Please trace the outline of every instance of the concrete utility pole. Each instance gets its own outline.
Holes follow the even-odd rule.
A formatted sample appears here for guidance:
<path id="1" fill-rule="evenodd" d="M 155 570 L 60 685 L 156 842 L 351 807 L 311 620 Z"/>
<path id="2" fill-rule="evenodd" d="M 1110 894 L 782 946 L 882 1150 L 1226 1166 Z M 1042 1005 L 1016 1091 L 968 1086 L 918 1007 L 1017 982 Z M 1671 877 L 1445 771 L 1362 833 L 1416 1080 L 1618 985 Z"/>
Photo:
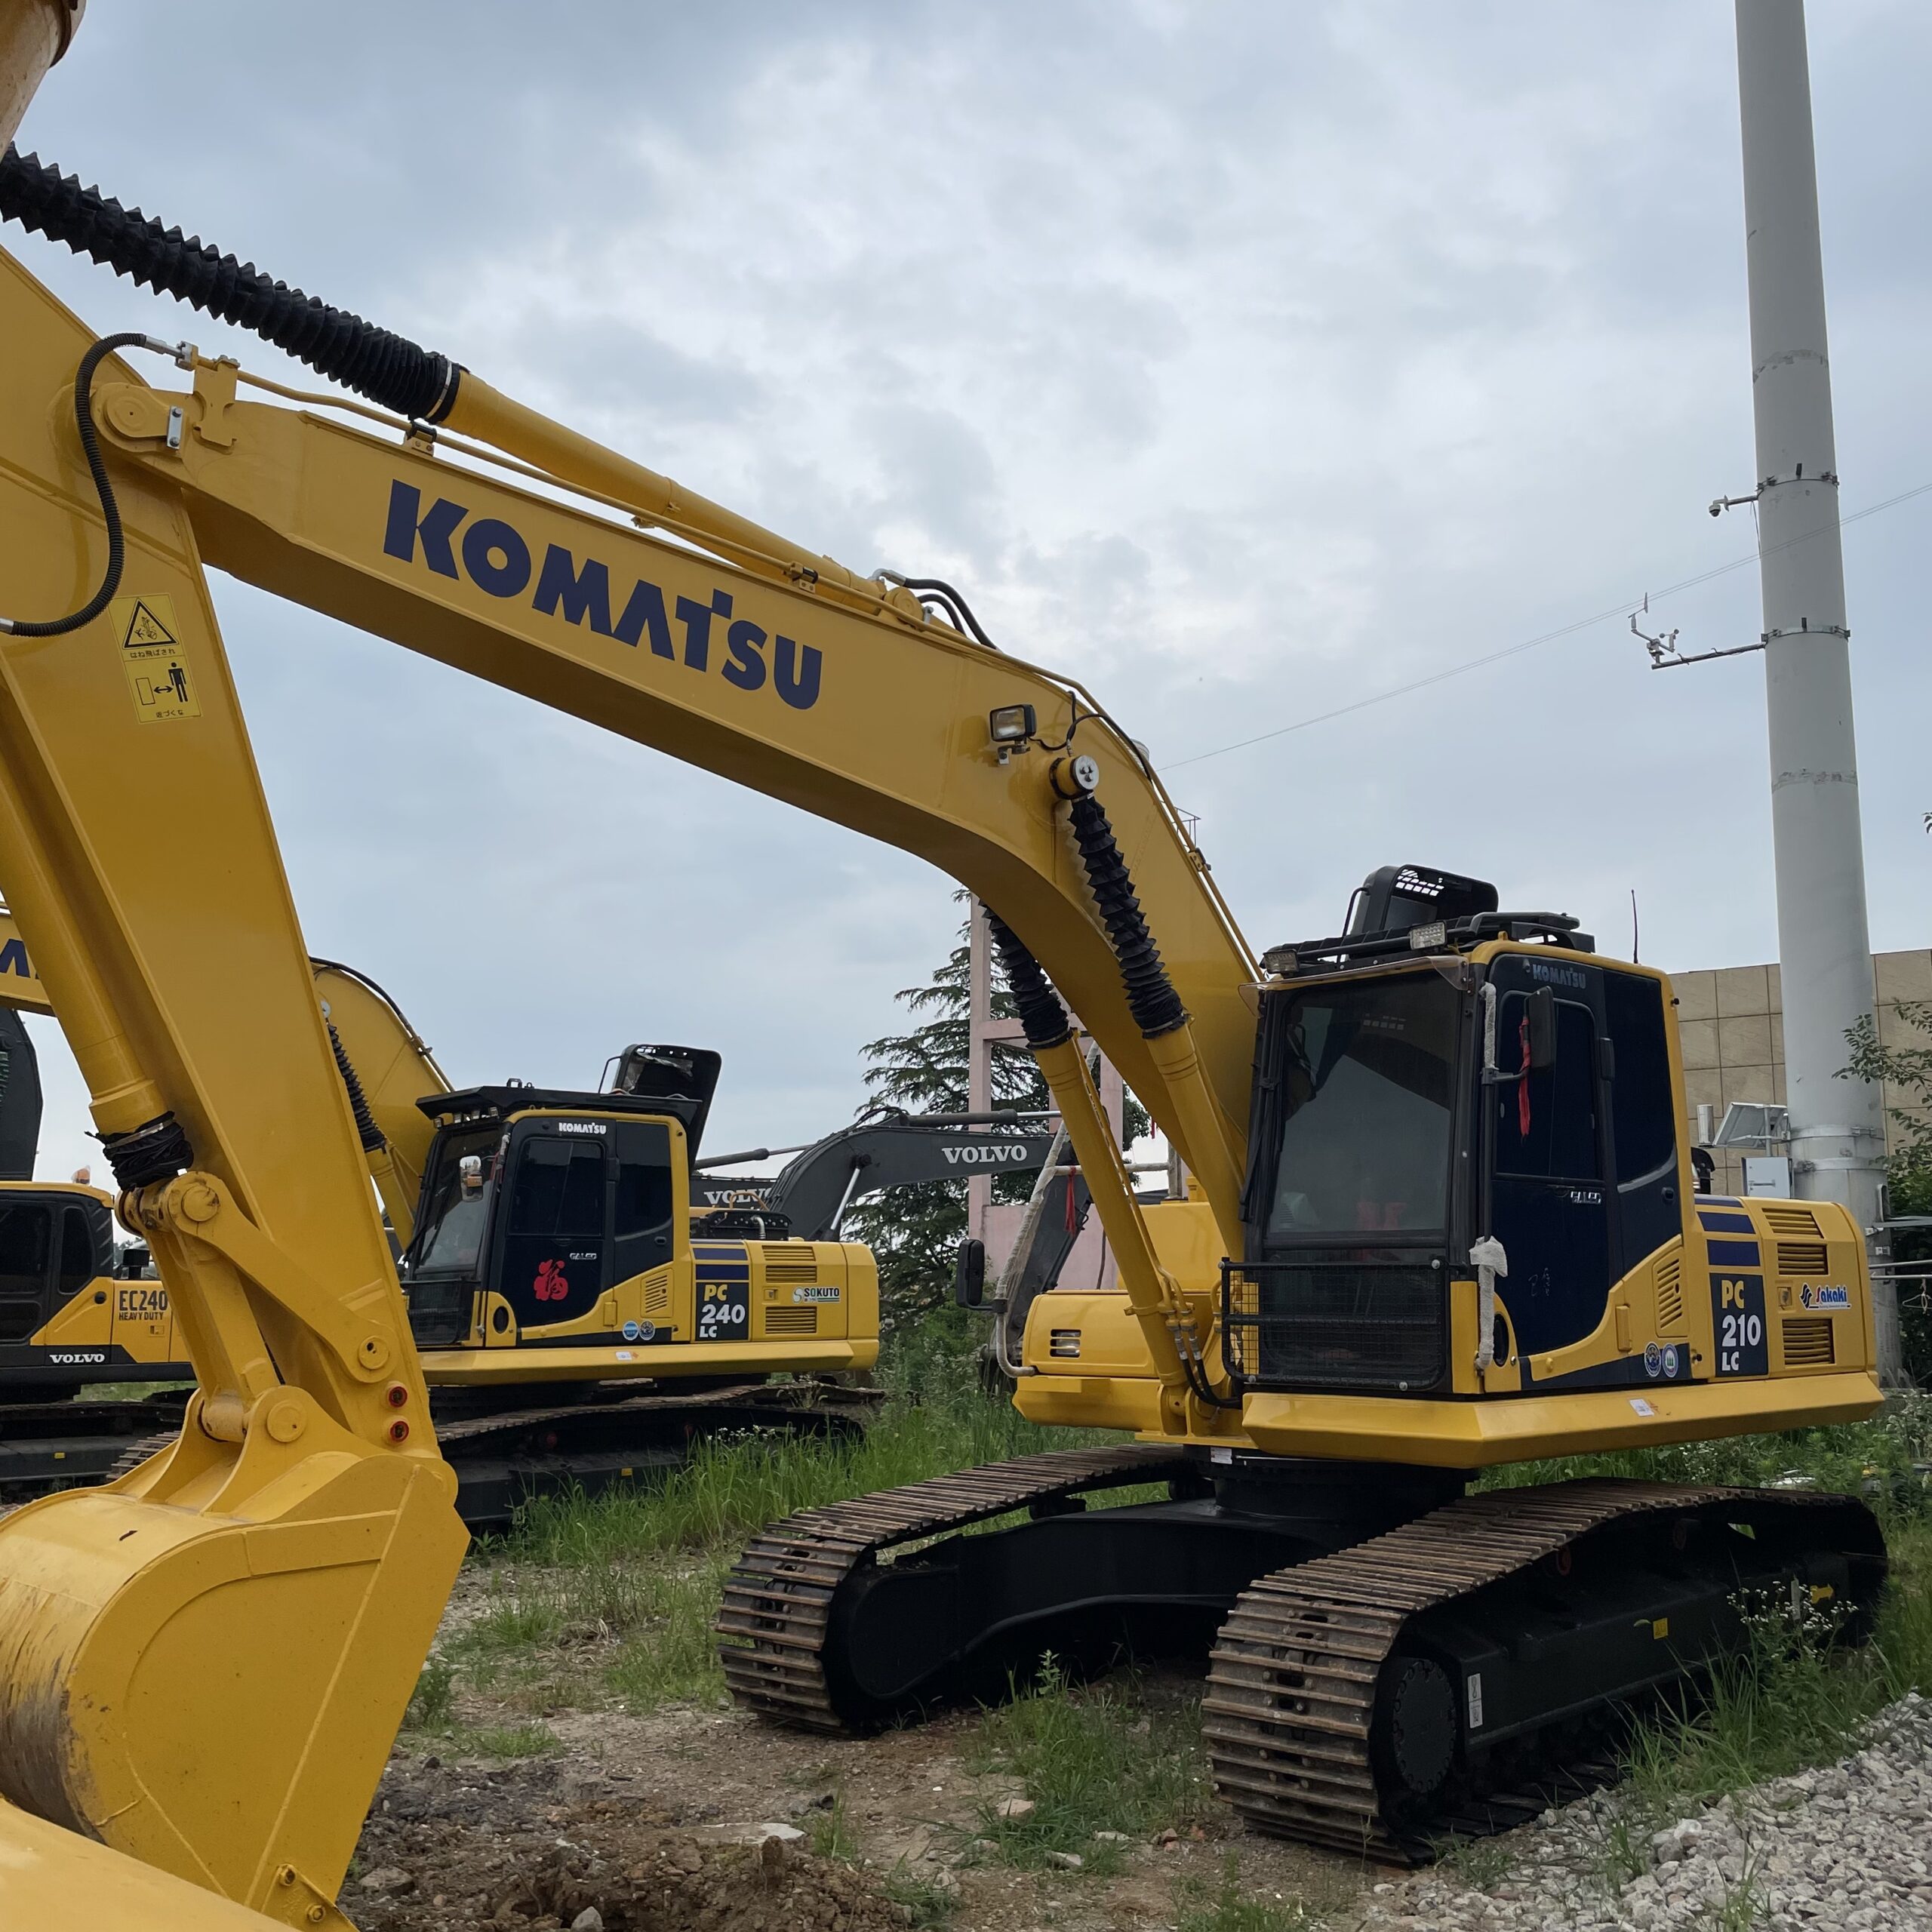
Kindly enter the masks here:
<path id="1" fill-rule="evenodd" d="M 1875 1084 L 1836 1078 L 1848 1057 L 1846 1029 L 1875 1011 L 1875 988 L 1866 908 L 1807 58 L 1802 0 L 1736 0 L 1762 596 L 1787 1100 L 1794 1177 L 1800 1197 L 1841 1201 L 1868 1229 L 1878 1223 L 1884 1148 L 1881 1096 Z M 1890 1385 L 1902 1376 L 1896 1292 L 1889 1284 L 1875 1288 L 1880 1374 Z"/>

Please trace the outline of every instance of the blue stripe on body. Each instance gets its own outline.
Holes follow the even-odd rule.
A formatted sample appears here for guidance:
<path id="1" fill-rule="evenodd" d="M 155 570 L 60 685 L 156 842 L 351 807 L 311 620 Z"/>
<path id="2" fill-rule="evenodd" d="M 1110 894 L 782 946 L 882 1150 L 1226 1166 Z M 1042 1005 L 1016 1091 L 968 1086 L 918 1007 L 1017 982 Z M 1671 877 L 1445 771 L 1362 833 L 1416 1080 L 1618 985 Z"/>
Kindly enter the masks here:
<path id="1" fill-rule="evenodd" d="M 1708 1242 L 1709 1263 L 1714 1266 L 1739 1266 L 1755 1269 L 1761 1266 L 1759 1244 L 1757 1241 L 1713 1241 Z"/>

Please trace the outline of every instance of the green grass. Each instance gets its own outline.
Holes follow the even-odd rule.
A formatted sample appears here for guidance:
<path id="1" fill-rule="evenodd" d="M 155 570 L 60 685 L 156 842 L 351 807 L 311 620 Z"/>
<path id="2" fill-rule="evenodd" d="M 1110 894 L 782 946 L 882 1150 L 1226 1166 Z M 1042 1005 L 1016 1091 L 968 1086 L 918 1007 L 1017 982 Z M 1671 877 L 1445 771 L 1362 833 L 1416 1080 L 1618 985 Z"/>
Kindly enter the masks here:
<path id="1" fill-rule="evenodd" d="M 887 1899 L 903 1909 L 913 1932 L 931 1932 L 948 1924 L 958 1903 L 957 1892 L 941 1883 L 914 1875 L 901 1865 L 883 1874 L 880 1880 L 880 1890 Z"/>
<path id="2" fill-rule="evenodd" d="M 1713 1673 L 1707 1696 L 1687 1712 L 1640 1727 L 1629 1752 L 1632 1799 L 1647 1814 L 1681 1815 L 1687 1806 L 1835 1758 L 1856 1748 L 1861 1729 L 1884 1706 L 1911 1690 L 1932 1690 L 1932 1524 L 1920 1519 L 1890 1525 L 1893 1577 L 1870 1643 L 1855 1649 L 1832 1644 L 1826 1620 L 1812 1614 L 1796 1620 L 1782 1601 L 1749 1605 L 1748 1647 Z"/>
<path id="3" fill-rule="evenodd" d="M 414 1729 L 439 1731 L 448 1730 L 453 1719 L 455 1669 L 451 1662 L 440 1655 L 432 1655 L 424 1664 L 406 1713 L 405 1725 Z"/>
<path id="4" fill-rule="evenodd" d="M 1882 1512 L 1915 1516 L 1925 1506 L 1925 1482 L 1914 1466 L 1932 1460 L 1932 1393 L 1914 1392 L 1892 1398 L 1878 1416 L 1863 1422 L 1770 1435 L 1743 1435 L 1560 1460 L 1546 1459 L 1509 1465 L 1484 1472 L 1476 1486 L 1484 1488 L 1513 1487 L 1585 1476 L 1605 1475 L 1687 1483 L 1761 1486 L 1795 1475 L 1824 1490 L 1869 1494 Z"/>
<path id="5" fill-rule="evenodd" d="M 700 1549 L 738 1543 L 770 1521 L 794 1512 L 986 1462 L 1078 1444 L 1071 1433 L 1029 1424 L 1008 1404 L 974 1392 L 940 1404 L 891 1401 L 863 1438 L 847 1441 L 749 1435 L 699 1444 L 689 1464 L 657 1487 L 534 1500 L 524 1509 L 503 1552 L 520 1561 L 584 1567 L 670 1550 Z"/>
<path id="6" fill-rule="evenodd" d="M 859 1843 L 848 1820 L 842 1795 L 837 1795 L 829 1807 L 816 1810 L 808 1814 L 805 1829 L 810 1849 L 816 1857 L 851 1863 L 858 1856 Z"/>
<path id="7" fill-rule="evenodd" d="M 709 1632 L 724 1576 L 745 1540 L 771 1521 L 795 1511 L 1014 1456 L 1109 1439 L 1100 1432 L 1042 1429 L 980 1389 L 957 1322 L 943 1317 L 898 1339 L 884 1376 L 889 1399 L 863 1438 L 844 1439 L 749 1435 L 700 1443 L 688 1464 L 656 1487 L 537 1499 L 523 1508 L 512 1534 L 479 1546 L 493 1594 L 479 1617 L 443 1647 L 466 1681 L 543 1703 L 609 1700 L 641 1713 L 675 1702 L 709 1700 L 724 1689 Z"/>
<path id="8" fill-rule="evenodd" d="M 1023 1867 L 1041 1868 L 1054 1853 L 1077 1854 L 1090 1869 L 1104 1872 L 1118 1869 L 1122 1848 L 1096 1839 L 1097 1832 L 1116 1832 L 1141 1841 L 1164 1828 L 1183 1829 L 1208 1813 L 1208 1789 L 1197 1712 L 1150 1709 L 1133 1696 L 1131 1681 L 1070 1687 L 1050 1660 L 1035 1684 L 983 1719 L 970 1764 L 980 1774 L 1002 1772 L 1017 1780 L 1035 1809 L 1025 1819 L 1002 1818 L 995 1801 L 980 1806 L 976 1834 L 997 1845 L 1002 1861 Z"/>
<path id="9" fill-rule="evenodd" d="M 560 1740 L 543 1724 L 533 1723 L 512 1726 L 488 1726 L 460 1730 L 455 1734 L 456 1749 L 465 1754 L 512 1759 L 551 1755 L 561 1748 Z"/>
<path id="10" fill-rule="evenodd" d="M 1211 1889 L 1198 1881 L 1182 1884 L 1177 1887 L 1177 1932 L 1303 1932 L 1316 1922 L 1306 1905 L 1298 1900 L 1263 1900 L 1242 1895 L 1238 1857 L 1231 1854 L 1225 1859 L 1219 1884 Z"/>

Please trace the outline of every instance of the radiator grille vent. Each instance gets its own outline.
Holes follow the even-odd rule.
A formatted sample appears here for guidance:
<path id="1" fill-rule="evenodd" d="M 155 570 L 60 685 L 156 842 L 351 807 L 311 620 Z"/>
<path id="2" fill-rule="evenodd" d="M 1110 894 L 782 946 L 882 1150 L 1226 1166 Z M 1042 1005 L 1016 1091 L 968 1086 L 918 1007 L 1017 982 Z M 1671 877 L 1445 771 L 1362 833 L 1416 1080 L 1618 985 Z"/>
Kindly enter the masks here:
<path id="1" fill-rule="evenodd" d="M 764 1315 L 764 1331 L 768 1337 L 798 1337 L 816 1334 L 819 1311 L 814 1307 L 776 1307 L 766 1309 Z"/>
<path id="2" fill-rule="evenodd" d="M 1777 1247 L 1778 1272 L 1785 1275 L 1813 1279 L 1824 1275 L 1827 1265 L 1826 1245 L 1821 1241 L 1780 1241 Z"/>
<path id="3" fill-rule="evenodd" d="M 671 1283 L 669 1276 L 666 1274 L 649 1278 L 644 1284 L 642 1295 L 643 1312 L 647 1315 L 654 1317 L 669 1312 L 671 1302 Z"/>
<path id="4" fill-rule="evenodd" d="M 1258 1388 L 1371 1389 L 1393 1392 L 1420 1392 L 1440 1380 L 1446 1355 L 1446 1298 L 1439 1260 L 1418 1256 L 1389 1260 L 1301 1258 L 1226 1266 L 1223 1278 L 1223 1336 L 1232 1368 L 1241 1383 Z"/>
<path id="5" fill-rule="evenodd" d="M 1668 1335 L 1683 1331 L 1684 1313 L 1680 1257 L 1674 1253 L 1658 1263 L 1656 1272 L 1656 1299 L 1659 1332 Z"/>
<path id="6" fill-rule="evenodd" d="M 1835 1324 L 1830 1317 L 1803 1317 L 1786 1319 L 1782 1324 L 1783 1356 L 1786 1366 L 1808 1367 L 1831 1365 L 1835 1361 Z"/>
<path id="7" fill-rule="evenodd" d="M 1051 1331 L 1049 1337 L 1050 1354 L 1052 1358 L 1066 1359 L 1076 1358 L 1080 1355 L 1081 1332 L 1078 1328 L 1057 1328 Z"/>
<path id="8" fill-rule="evenodd" d="M 1760 1204 L 1758 1209 L 1773 1235 L 1817 1239 L 1822 1232 L 1814 1215 L 1806 1208 L 1787 1204 Z"/>
<path id="9" fill-rule="evenodd" d="M 819 1267 L 816 1258 L 809 1251 L 808 1244 L 767 1244 L 761 1245 L 766 1281 L 775 1284 L 813 1283 L 817 1278 Z"/>

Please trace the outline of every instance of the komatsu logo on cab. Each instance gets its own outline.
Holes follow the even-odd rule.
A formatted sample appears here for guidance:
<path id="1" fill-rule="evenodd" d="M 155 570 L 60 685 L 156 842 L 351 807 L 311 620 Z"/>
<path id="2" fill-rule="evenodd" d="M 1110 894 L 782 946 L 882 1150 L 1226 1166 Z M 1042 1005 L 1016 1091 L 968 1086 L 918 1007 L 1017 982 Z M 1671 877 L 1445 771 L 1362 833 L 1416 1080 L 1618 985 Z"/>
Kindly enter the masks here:
<path id="1" fill-rule="evenodd" d="M 514 527 L 497 518 L 471 518 L 467 506 L 439 496 L 425 509 L 420 490 L 398 479 L 392 482 L 383 544 L 384 554 L 408 564 L 420 559 L 432 574 L 471 583 L 494 598 L 527 601 L 535 611 L 635 648 L 645 641 L 651 654 L 703 674 L 715 668 L 725 682 L 749 694 L 770 687 L 791 708 L 808 710 L 818 701 L 822 672 L 822 653 L 734 614 L 732 594 L 714 589 L 705 603 L 680 595 L 668 607 L 661 587 L 640 577 L 617 605 L 609 565 L 551 543 L 538 562 L 528 543 Z M 681 633 L 681 651 L 673 634 L 673 623 Z"/>

